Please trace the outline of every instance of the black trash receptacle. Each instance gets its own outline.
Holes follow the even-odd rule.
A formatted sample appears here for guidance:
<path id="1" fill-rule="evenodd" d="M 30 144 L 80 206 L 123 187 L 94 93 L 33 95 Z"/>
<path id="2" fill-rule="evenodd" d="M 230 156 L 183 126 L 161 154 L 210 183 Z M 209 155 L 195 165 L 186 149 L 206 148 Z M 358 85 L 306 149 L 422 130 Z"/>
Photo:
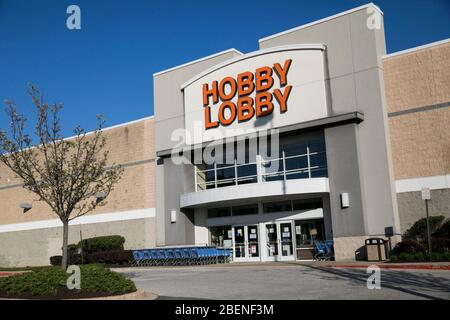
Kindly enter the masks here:
<path id="1" fill-rule="evenodd" d="M 366 251 L 367 255 L 367 260 L 370 261 L 383 261 L 387 259 L 387 255 L 386 244 L 388 241 L 381 238 L 370 238 L 365 240 Z"/>

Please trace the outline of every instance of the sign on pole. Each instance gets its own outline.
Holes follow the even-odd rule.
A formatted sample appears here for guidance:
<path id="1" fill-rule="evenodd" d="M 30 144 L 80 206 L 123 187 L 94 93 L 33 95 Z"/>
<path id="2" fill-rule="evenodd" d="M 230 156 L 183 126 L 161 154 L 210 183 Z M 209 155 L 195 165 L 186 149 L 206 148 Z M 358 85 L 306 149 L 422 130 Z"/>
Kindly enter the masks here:
<path id="1" fill-rule="evenodd" d="M 423 200 L 431 200 L 431 193 L 430 188 L 425 187 L 421 189 L 422 199 Z"/>

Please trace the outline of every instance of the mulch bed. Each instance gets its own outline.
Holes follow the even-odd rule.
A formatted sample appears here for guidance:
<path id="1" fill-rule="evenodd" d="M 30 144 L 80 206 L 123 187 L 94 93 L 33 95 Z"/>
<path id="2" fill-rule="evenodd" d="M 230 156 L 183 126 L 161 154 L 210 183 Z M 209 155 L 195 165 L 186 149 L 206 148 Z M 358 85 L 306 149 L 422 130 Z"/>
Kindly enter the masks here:
<path id="1" fill-rule="evenodd" d="M 0 277 L 4 277 L 18 275 L 25 273 L 23 272 L 1 272 L 0 270 Z"/>
<path id="2" fill-rule="evenodd" d="M 70 290 L 63 286 L 57 289 L 57 295 L 41 296 L 35 296 L 31 294 L 11 295 L 7 295 L 5 291 L 0 289 L 0 298 L 17 299 L 30 299 L 49 300 L 72 299 L 92 298 L 113 296 L 117 296 L 125 294 L 135 292 L 133 291 L 125 292 L 117 294 L 112 294 L 105 292 L 84 292 L 77 290 Z"/>

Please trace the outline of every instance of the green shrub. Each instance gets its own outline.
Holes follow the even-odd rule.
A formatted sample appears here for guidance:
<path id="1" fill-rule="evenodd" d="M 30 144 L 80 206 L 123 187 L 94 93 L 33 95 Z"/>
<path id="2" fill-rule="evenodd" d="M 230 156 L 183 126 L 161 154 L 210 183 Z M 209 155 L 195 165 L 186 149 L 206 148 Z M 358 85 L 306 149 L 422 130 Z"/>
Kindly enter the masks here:
<path id="1" fill-rule="evenodd" d="M 110 294 L 118 294 L 127 292 L 131 292 L 136 290 L 134 283 L 130 280 L 126 278 L 121 274 L 111 271 L 99 265 L 86 265 L 81 267 L 82 279 L 82 290 L 85 290 L 89 292 L 106 292 Z"/>
<path id="2" fill-rule="evenodd" d="M 79 243 L 79 247 L 82 247 L 83 253 L 90 253 L 99 251 L 122 250 L 124 249 L 125 238 L 119 235 L 112 235 L 110 236 L 104 236 L 85 239 Z"/>
<path id="3" fill-rule="evenodd" d="M 432 247 L 432 252 L 445 252 L 449 250 L 450 248 L 450 238 L 440 237 L 433 237 L 432 235 L 432 239 L 431 243 Z M 428 249 L 428 245 L 427 241 L 423 241 L 426 243 Z"/>
<path id="4" fill-rule="evenodd" d="M 396 245 L 392 251 L 392 254 L 399 255 L 402 253 L 414 254 L 418 252 L 423 252 L 425 251 L 425 247 L 423 244 L 416 240 L 408 239 L 406 239 L 402 241 L 396 244 Z"/>
<path id="5" fill-rule="evenodd" d="M 425 217 L 416 221 L 411 227 L 411 228 L 406 231 L 403 238 L 417 240 L 422 239 L 426 239 L 427 235 L 427 224 L 426 219 Z M 432 233 L 438 229 L 443 221 L 444 221 L 445 217 L 441 215 L 442 216 L 431 216 L 429 217 L 429 221 L 430 229 Z"/>
<path id="6" fill-rule="evenodd" d="M 66 290 L 66 282 L 69 275 L 59 267 L 51 266 L 34 269 L 30 272 L 15 276 L 0 278 L 0 293 L 5 294 L 10 297 L 30 296 L 39 297 L 55 297 L 62 290 Z M 111 271 L 99 265 L 85 265 L 80 267 L 81 271 L 81 290 L 71 291 L 75 294 L 121 294 L 135 291 L 136 288 L 133 282 L 122 275 Z"/>
<path id="7" fill-rule="evenodd" d="M 436 252 L 432 252 L 431 259 L 432 257 L 432 260 L 438 261 L 443 260 L 443 254 L 441 253 Z"/>
<path id="8" fill-rule="evenodd" d="M 87 263 L 103 263 L 109 265 L 128 265 L 133 259 L 133 254 L 131 250 L 113 250 L 109 251 L 94 252 L 86 255 L 86 259 Z"/>
<path id="9" fill-rule="evenodd" d="M 390 261 L 398 261 L 399 259 L 397 255 L 390 255 L 390 258 L 389 256 Z"/>
<path id="10" fill-rule="evenodd" d="M 400 253 L 398 257 L 400 259 L 398 260 L 402 260 L 409 261 L 414 260 L 414 255 L 412 254 L 407 253 L 403 252 L 401 253 Z"/>
<path id="11" fill-rule="evenodd" d="M 77 265 L 82 263 L 82 259 L 80 254 L 74 254 L 69 253 L 68 256 L 68 264 L 75 264 Z M 51 256 L 50 259 L 50 264 L 53 266 L 61 266 L 62 262 L 62 256 L 60 255 L 56 256 Z"/>
<path id="12" fill-rule="evenodd" d="M 75 254 L 79 253 L 79 245 L 77 244 L 69 244 L 68 247 L 68 253 L 71 254 Z"/>
<path id="13" fill-rule="evenodd" d="M 419 252 L 414 255 L 414 259 L 418 261 L 422 261 L 425 260 L 425 256 L 423 252 Z"/>
<path id="14" fill-rule="evenodd" d="M 450 259 L 450 252 L 446 252 L 442 254 L 442 259 L 446 261 L 449 261 Z"/>
<path id="15" fill-rule="evenodd" d="M 69 255 L 69 264 L 81 264 L 82 262 L 86 264 L 90 264 L 97 263 L 111 265 L 129 265 L 132 260 L 133 262 L 133 255 L 131 250 L 113 250 L 109 251 L 98 251 L 90 253 L 83 254 L 83 262 L 80 254 L 75 254 Z M 50 264 L 54 266 L 61 266 L 62 260 L 62 256 L 51 256 L 50 259 Z"/>
<path id="16" fill-rule="evenodd" d="M 440 238 L 444 238 L 449 239 L 450 237 L 450 219 L 448 219 L 443 223 L 442 223 L 440 227 L 433 233 L 433 236 Z"/>

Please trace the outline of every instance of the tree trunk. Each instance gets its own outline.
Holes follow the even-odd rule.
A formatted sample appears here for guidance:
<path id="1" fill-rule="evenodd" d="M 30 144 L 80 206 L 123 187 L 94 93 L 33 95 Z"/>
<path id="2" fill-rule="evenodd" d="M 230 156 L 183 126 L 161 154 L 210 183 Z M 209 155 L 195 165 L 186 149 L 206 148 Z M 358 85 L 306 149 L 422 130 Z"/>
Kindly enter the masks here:
<path id="1" fill-rule="evenodd" d="M 67 269 L 68 259 L 68 236 L 69 226 L 68 221 L 63 221 L 63 238 L 62 257 L 62 262 L 61 266 L 64 271 Z"/>

